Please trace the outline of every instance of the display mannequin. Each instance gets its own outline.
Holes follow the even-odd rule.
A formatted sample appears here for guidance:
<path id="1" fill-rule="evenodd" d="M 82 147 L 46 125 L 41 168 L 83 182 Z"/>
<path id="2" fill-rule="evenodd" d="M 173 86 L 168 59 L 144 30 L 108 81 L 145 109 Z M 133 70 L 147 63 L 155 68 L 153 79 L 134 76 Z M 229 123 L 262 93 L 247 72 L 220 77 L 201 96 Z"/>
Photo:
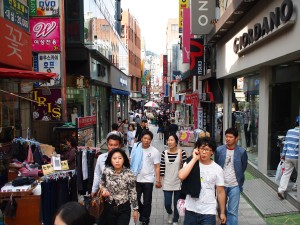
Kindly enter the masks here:
<path id="1" fill-rule="evenodd" d="M 234 112 L 235 122 L 235 127 L 237 128 L 239 136 L 238 145 L 243 146 L 241 147 L 246 148 L 246 141 L 244 129 L 244 118 L 245 118 L 244 114 L 245 114 L 243 110 L 244 108 L 245 102 L 239 102 L 238 104 L 238 108 L 239 110 Z"/>
<path id="2" fill-rule="evenodd" d="M 246 143 L 247 151 L 250 151 L 251 150 L 250 145 L 251 147 L 251 135 L 250 131 L 251 121 L 251 117 L 250 110 L 249 106 L 250 106 L 249 102 L 245 102 L 245 105 L 243 110 L 244 112 L 244 128 Z"/>
<path id="3" fill-rule="evenodd" d="M 72 108 L 72 112 L 70 116 L 71 118 L 71 122 L 74 124 L 76 124 L 76 118 L 78 118 L 78 110 L 77 106 L 73 106 Z"/>

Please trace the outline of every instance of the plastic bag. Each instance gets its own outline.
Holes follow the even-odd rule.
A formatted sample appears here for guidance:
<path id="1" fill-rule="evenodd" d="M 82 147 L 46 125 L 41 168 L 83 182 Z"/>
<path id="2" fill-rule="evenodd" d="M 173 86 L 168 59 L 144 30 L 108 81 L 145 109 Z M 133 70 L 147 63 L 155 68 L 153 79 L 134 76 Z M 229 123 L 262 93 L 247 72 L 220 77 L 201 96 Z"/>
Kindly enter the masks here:
<path id="1" fill-rule="evenodd" d="M 275 182 L 279 183 L 282 175 L 284 171 L 284 161 L 280 161 L 277 167 L 275 178 Z"/>
<path id="2" fill-rule="evenodd" d="M 184 217 L 185 215 L 185 199 L 179 199 L 177 202 L 177 208 L 179 215 L 179 216 Z"/>

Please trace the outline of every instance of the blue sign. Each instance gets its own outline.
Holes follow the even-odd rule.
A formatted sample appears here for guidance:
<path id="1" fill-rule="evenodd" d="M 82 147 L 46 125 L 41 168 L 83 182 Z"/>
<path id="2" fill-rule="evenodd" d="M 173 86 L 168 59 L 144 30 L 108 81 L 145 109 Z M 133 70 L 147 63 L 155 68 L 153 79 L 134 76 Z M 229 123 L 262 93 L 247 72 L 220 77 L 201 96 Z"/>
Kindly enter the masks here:
<path id="1" fill-rule="evenodd" d="M 3 0 L 4 16 L 4 18 L 12 22 L 26 31 L 29 32 L 29 10 L 28 6 L 25 5 L 17 0 Z"/>

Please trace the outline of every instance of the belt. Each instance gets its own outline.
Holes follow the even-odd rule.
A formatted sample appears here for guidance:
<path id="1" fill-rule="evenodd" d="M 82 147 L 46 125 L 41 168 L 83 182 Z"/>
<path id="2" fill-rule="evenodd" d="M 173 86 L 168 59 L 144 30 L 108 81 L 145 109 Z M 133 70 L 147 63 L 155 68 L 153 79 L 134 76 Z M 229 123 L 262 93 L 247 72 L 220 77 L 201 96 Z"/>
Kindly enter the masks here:
<path id="1" fill-rule="evenodd" d="M 112 208 L 114 212 L 117 212 L 125 208 L 130 207 L 130 202 L 128 201 L 122 204 L 118 205 L 115 205 L 117 204 L 113 201 L 112 203 L 107 203 L 108 207 Z"/>

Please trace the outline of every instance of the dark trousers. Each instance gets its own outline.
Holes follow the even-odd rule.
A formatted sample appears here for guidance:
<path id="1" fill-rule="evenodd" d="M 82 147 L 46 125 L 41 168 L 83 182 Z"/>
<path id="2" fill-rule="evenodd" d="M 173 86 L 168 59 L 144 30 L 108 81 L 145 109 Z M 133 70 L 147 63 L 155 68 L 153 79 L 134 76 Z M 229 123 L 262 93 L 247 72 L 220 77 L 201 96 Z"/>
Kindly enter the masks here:
<path id="1" fill-rule="evenodd" d="M 137 200 L 138 198 L 139 211 L 140 215 L 139 220 L 148 224 L 150 221 L 151 209 L 152 201 L 153 183 L 144 183 L 136 182 Z M 143 203 L 141 202 L 141 198 L 143 194 Z"/>
<path id="2" fill-rule="evenodd" d="M 109 225 L 129 225 L 130 221 L 131 211 L 130 203 L 128 202 L 125 203 L 118 206 L 117 206 L 114 204 L 110 204 L 106 202 L 105 203 L 105 208 L 107 209 L 106 220 L 106 224 Z"/>

